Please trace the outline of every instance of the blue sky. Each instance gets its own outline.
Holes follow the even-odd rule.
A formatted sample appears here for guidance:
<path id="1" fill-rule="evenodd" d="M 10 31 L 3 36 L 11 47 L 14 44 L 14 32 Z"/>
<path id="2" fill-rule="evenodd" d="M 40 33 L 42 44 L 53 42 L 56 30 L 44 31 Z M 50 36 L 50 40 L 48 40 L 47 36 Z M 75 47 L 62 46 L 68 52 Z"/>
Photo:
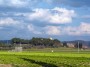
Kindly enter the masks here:
<path id="1" fill-rule="evenodd" d="M 29 39 L 33 37 L 43 37 L 47 38 L 49 37 L 56 38 L 62 41 L 69 40 L 90 40 L 90 0 L 0 0 L 0 40 L 12 39 L 13 37 L 17 37 L 22 38 Z"/>

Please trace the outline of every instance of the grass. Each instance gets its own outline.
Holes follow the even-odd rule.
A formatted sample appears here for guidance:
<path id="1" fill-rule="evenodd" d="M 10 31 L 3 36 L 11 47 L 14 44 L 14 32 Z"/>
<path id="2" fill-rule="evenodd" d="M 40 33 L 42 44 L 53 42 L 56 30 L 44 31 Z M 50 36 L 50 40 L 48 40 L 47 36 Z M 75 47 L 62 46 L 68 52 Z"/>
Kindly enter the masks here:
<path id="1" fill-rule="evenodd" d="M 45 49 L 29 49 L 29 51 L 18 52 L 14 52 L 2 51 L 0 53 L 0 64 L 11 64 L 12 66 L 13 67 L 90 67 L 90 52 L 86 50 L 84 51 L 80 51 L 78 54 L 77 49 L 71 50 L 71 48 L 66 49 L 69 51 L 59 51 L 60 48 L 55 49 L 53 48 L 49 49 L 51 48 L 47 48 Z M 51 50 L 54 50 L 54 52 L 51 52 Z M 63 49 L 62 47 L 61 49 Z"/>

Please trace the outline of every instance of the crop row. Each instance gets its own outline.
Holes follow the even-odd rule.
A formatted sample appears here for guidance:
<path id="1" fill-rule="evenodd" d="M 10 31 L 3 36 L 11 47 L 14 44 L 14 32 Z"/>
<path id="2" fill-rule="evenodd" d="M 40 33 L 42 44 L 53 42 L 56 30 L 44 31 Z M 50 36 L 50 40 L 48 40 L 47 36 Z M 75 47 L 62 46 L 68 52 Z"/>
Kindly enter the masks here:
<path id="1" fill-rule="evenodd" d="M 14 67 L 90 67 L 90 57 L 84 57 L 78 56 L 80 57 L 76 56 L 78 57 L 61 56 L 63 55 L 57 56 L 46 56 L 42 55 L 41 57 L 41 54 L 39 55 L 40 54 L 36 55 L 31 55 L 27 54 L 29 55 L 26 55 L 22 54 L 24 55 L 14 54 L 9 54 L 11 55 L 7 54 L 0 54 L 0 64 L 10 64 Z M 67 55 L 66 53 L 65 55 Z M 78 53 L 77 55 L 79 55 Z"/>

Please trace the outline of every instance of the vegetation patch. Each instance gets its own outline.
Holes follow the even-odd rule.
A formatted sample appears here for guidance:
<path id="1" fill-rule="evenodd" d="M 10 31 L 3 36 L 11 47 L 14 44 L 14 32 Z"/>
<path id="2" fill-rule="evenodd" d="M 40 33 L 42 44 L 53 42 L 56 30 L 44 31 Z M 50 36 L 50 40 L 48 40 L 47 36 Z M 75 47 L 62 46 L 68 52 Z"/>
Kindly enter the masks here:
<path id="1" fill-rule="evenodd" d="M 0 64 L 0 67 L 12 67 L 12 65 L 10 64 Z"/>

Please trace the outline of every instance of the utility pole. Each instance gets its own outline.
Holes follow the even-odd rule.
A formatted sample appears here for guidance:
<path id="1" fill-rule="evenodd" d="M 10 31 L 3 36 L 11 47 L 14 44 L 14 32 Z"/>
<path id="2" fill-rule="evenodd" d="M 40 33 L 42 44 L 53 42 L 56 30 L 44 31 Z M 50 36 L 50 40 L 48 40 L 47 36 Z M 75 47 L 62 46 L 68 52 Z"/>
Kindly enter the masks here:
<path id="1" fill-rule="evenodd" d="M 78 42 L 78 54 L 79 52 L 79 40 Z"/>

